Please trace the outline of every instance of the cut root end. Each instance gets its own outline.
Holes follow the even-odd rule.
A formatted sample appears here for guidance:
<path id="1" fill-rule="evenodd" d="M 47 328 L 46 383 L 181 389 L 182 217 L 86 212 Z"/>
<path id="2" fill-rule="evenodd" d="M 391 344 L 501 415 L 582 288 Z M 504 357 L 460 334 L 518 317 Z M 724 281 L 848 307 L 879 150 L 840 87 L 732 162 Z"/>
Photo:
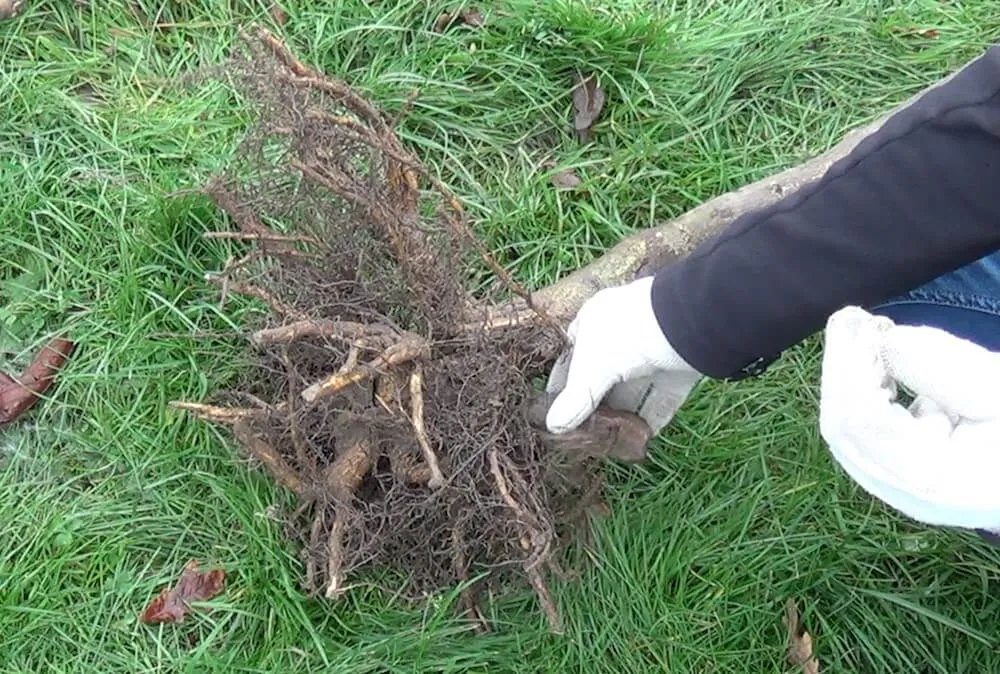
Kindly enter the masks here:
<path id="1" fill-rule="evenodd" d="M 328 544 L 328 559 L 327 570 L 328 584 L 324 594 L 327 599 L 337 599 L 344 593 L 343 572 L 343 563 L 344 551 L 343 542 L 345 526 L 344 517 L 338 513 L 331 528 Z"/>

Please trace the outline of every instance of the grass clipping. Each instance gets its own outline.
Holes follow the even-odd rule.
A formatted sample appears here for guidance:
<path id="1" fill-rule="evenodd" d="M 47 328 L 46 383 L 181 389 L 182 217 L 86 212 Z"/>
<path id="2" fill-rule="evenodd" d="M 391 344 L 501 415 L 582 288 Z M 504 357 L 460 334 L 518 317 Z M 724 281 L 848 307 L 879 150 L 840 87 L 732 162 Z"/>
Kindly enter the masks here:
<path id="1" fill-rule="evenodd" d="M 531 378 L 546 375 L 563 331 L 542 315 L 521 324 L 491 325 L 487 308 L 516 294 L 524 295 L 470 234 L 459 202 L 404 149 L 384 115 L 344 84 L 309 70 L 268 32 L 244 35 L 246 51 L 227 64 L 227 75 L 238 84 L 260 115 L 228 170 L 205 189 L 239 229 L 206 235 L 247 240 L 249 253 L 211 277 L 225 295 L 239 293 L 260 299 L 270 307 L 269 318 L 250 335 L 254 366 L 241 386 L 216 404 L 175 402 L 204 420 L 228 424 L 240 446 L 300 500 L 288 528 L 303 545 L 304 588 L 333 600 L 349 588 L 348 578 L 366 569 L 402 572 L 405 596 L 419 597 L 458 586 L 479 574 L 498 579 L 511 570 L 530 583 L 554 632 L 562 629 L 544 578 L 560 571 L 555 556 L 599 497 L 599 458 L 552 451 L 527 410 L 538 399 Z M 499 276 L 497 297 L 473 297 L 466 289 L 476 267 Z M 482 624 L 473 591 L 462 593 L 462 606 Z"/>

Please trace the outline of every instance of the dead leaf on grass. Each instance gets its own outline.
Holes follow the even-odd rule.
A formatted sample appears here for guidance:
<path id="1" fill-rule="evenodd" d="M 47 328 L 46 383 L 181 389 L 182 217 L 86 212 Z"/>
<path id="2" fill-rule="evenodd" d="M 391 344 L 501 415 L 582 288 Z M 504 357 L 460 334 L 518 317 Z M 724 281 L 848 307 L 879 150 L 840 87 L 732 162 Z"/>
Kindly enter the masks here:
<path id="1" fill-rule="evenodd" d="M 574 127 L 578 134 L 581 141 L 586 143 L 589 139 L 591 130 L 602 110 L 605 102 L 605 94 L 592 74 L 584 78 L 578 75 L 575 82 L 573 95 L 574 107 Z"/>
<path id="2" fill-rule="evenodd" d="M 819 661 L 813 656 L 812 639 L 809 633 L 802 629 L 800 615 L 795 600 L 790 598 L 785 603 L 783 622 L 787 630 L 787 661 L 793 666 L 803 666 L 803 674 L 819 674 Z"/>
<path id="3" fill-rule="evenodd" d="M 102 97 L 98 92 L 94 85 L 87 82 L 83 82 L 71 90 L 71 93 L 75 95 L 80 101 L 88 105 L 95 106 L 103 103 Z"/>
<path id="4" fill-rule="evenodd" d="M 63 338 L 55 338 L 40 350 L 22 374 L 17 379 L 4 374 L 0 377 L 0 427 L 12 422 L 35 404 L 40 396 L 45 393 L 53 383 L 56 374 L 63 365 L 74 347 L 73 342 Z"/>
<path id="5" fill-rule="evenodd" d="M 554 174 L 551 178 L 551 182 L 556 188 L 563 189 L 574 189 L 580 185 L 582 181 L 575 173 L 572 169 L 565 169 Z"/>
<path id="6" fill-rule="evenodd" d="M 141 622 L 148 624 L 171 622 L 183 623 L 189 602 L 204 601 L 214 598 L 223 591 L 225 575 L 223 569 L 214 569 L 208 572 L 197 572 L 198 564 L 197 560 L 191 560 L 184 568 L 180 578 L 173 588 L 164 589 L 148 605 L 141 615 Z"/>
<path id="7" fill-rule="evenodd" d="M 485 22 L 483 15 L 476 7 L 471 7 L 454 12 L 442 12 L 435 21 L 433 28 L 435 32 L 443 32 L 459 21 L 469 26 L 478 28 L 483 26 Z"/>
<path id="8" fill-rule="evenodd" d="M 460 18 L 468 25 L 475 27 L 482 27 L 485 23 L 484 17 L 478 9 L 474 8 L 470 8 L 466 10 L 463 10 L 460 14 Z"/>

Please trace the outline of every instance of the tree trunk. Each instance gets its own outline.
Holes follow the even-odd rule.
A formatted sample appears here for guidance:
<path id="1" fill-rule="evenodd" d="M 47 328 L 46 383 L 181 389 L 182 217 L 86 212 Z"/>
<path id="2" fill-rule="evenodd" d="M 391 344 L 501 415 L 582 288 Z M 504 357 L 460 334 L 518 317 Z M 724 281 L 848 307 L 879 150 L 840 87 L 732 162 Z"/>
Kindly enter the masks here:
<path id="1" fill-rule="evenodd" d="M 851 154 L 858 145 L 881 128 L 889 118 L 911 105 L 928 92 L 950 80 L 955 75 L 950 75 L 910 98 L 879 119 L 849 132 L 839 143 L 810 160 L 769 177 L 716 197 L 695 207 L 677 218 L 638 232 L 624 239 L 586 267 L 573 272 L 553 284 L 532 293 L 532 303 L 566 326 L 586 300 L 602 288 L 623 284 L 651 274 L 685 257 L 705 241 L 714 237 L 743 215 L 768 206 L 819 180 L 831 166 Z M 524 319 L 532 314 L 523 300 L 491 309 L 491 322 L 501 324 Z"/>

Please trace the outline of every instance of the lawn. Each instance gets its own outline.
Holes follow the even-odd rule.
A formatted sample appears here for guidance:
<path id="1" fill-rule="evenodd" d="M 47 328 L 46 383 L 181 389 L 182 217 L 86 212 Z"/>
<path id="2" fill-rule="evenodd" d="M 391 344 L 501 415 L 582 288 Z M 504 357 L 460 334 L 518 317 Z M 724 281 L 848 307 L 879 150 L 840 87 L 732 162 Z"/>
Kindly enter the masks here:
<path id="1" fill-rule="evenodd" d="M 552 637 L 530 591 L 497 598 L 485 608 L 495 631 L 479 636 L 454 617 L 451 595 L 407 607 L 374 588 L 358 587 L 334 605 L 299 593 L 300 564 L 269 512 L 288 497 L 238 457 L 225 433 L 167 408 L 169 400 L 202 398 L 233 380 L 244 352 L 232 333 L 257 305 L 233 299 L 222 308 L 203 274 L 220 268 L 239 245 L 202 239 L 202 232 L 227 226 L 210 201 L 191 192 L 225 163 L 248 119 L 219 86 L 177 86 L 177 77 L 225 58 L 240 27 L 256 20 L 272 26 L 311 65 L 347 81 L 391 114 L 418 88 L 421 95 L 400 126 L 400 135 L 467 204 L 477 230 L 520 281 L 538 287 L 581 265 L 627 234 L 681 213 L 712 196 L 798 163 L 980 53 L 1000 32 L 996 3 L 928 0 L 703 0 L 584 2 L 512 0 L 480 3 L 485 25 L 432 31 L 436 16 L 457 3 L 359 0 L 286 2 L 287 21 L 277 25 L 267 3 L 213 1 L 101 3 L 31 0 L 20 17 L 0 24 L 0 351 L 13 371 L 51 334 L 68 326 L 79 345 L 51 398 L 0 433 L 0 657 L 3 672 L 537 672 L 785 672 L 782 608 L 787 597 L 798 598 L 825 672 L 997 672 L 1000 554 L 972 535 L 920 527 L 867 498 L 831 461 L 817 430 L 818 343 L 802 344 L 759 380 L 700 386 L 642 466 L 610 465 L 612 517 L 598 523 L 589 566 L 578 581 L 552 584 L 567 634 Z M 227 569 L 226 592 L 181 625 L 146 626 L 136 620 L 146 602 L 192 558 Z M 581 145 L 572 134 L 570 85 L 575 68 L 596 72 L 609 97 L 591 145 Z M 544 163 L 575 170 L 588 194 L 580 199 L 552 189 Z"/>

